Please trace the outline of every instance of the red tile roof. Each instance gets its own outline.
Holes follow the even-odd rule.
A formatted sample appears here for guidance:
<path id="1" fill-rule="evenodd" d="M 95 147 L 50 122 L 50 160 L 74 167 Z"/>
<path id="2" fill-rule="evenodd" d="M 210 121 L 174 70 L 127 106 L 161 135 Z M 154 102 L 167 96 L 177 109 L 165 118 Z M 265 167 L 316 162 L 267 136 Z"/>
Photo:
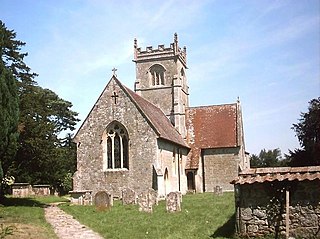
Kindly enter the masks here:
<path id="1" fill-rule="evenodd" d="M 253 168 L 245 170 L 240 173 L 238 177 L 231 182 L 233 184 L 246 184 L 259 183 L 277 181 L 282 181 L 286 180 L 290 181 L 297 180 L 299 181 L 320 179 L 320 166 L 311 166 L 309 167 L 288 167 L 266 168 Z"/>
<path id="2" fill-rule="evenodd" d="M 187 111 L 187 127 L 188 137 L 187 135 L 188 142 L 191 147 L 190 159 L 187 168 L 198 168 L 201 149 L 215 148 L 238 147 L 237 132 L 237 103 L 233 104 L 217 105 L 198 107 L 190 107 Z"/>

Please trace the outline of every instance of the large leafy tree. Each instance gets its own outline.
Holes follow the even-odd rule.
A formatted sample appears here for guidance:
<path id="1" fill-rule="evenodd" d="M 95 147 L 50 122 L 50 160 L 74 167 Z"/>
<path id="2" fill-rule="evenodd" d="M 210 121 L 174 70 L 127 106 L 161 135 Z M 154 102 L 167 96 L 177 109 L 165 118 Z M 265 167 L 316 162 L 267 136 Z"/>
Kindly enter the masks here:
<path id="1" fill-rule="evenodd" d="M 77 113 L 70 110 L 73 104 L 58 97 L 55 93 L 50 90 L 42 88 L 38 86 L 31 87 L 30 86 L 21 93 L 20 118 L 20 127 L 21 129 L 19 141 L 20 145 L 14 167 L 15 173 L 17 175 L 16 180 L 21 181 L 26 181 L 32 183 L 47 183 L 57 187 L 59 186 L 68 172 L 74 172 L 75 156 L 75 149 L 66 145 L 66 139 L 61 138 L 60 135 L 64 130 L 73 130 L 75 125 L 78 120 L 76 117 Z M 66 138 L 70 140 L 70 135 Z"/>
<path id="2" fill-rule="evenodd" d="M 10 80 L 14 79 L 12 88 L 16 82 L 16 88 L 19 99 L 19 111 L 18 128 L 19 136 L 16 156 L 3 163 L 3 170 L 4 175 L 11 175 L 15 177 L 16 181 L 34 183 L 48 183 L 54 186 L 60 185 L 67 175 L 74 172 L 76 159 L 75 154 L 75 148 L 71 142 L 71 136 L 67 134 L 66 138 L 62 138 L 64 131 L 72 131 L 78 121 L 77 117 L 77 113 L 71 110 L 72 104 L 69 102 L 60 98 L 57 94 L 50 90 L 40 87 L 34 79 L 37 75 L 24 63 L 24 58 L 28 53 L 21 53 L 21 48 L 26 44 L 16 39 L 16 33 L 6 28 L 4 23 L 0 21 L 1 39 L 0 46 L 3 65 L 3 73 L 11 76 Z"/>
<path id="3" fill-rule="evenodd" d="M 294 123 L 292 128 L 295 132 L 300 144 L 301 149 L 295 149 L 294 151 L 290 151 L 287 157 L 291 159 L 290 166 L 305 166 L 320 165 L 320 97 L 313 99 L 309 102 L 308 112 L 300 114 L 301 117 L 296 125 Z"/>
<path id="4" fill-rule="evenodd" d="M 10 44 L 10 40 L 13 33 L 6 30 L 5 26 L 0 20 L 0 89 L 0 160 L 1 164 L 0 167 L 2 167 L 5 173 L 7 171 L 8 167 L 12 162 L 16 153 L 17 149 L 18 129 L 19 111 L 18 100 L 18 95 L 16 83 L 16 80 L 12 71 L 7 67 L 10 66 L 10 57 L 14 48 L 14 43 Z"/>
<path id="5" fill-rule="evenodd" d="M 257 155 L 253 154 L 250 158 L 250 165 L 252 168 L 263 167 L 273 167 L 286 166 L 286 161 L 282 159 L 281 155 L 281 151 L 279 148 L 275 148 L 277 149 L 269 150 L 264 149 L 260 151 L 259 155 Z"/>

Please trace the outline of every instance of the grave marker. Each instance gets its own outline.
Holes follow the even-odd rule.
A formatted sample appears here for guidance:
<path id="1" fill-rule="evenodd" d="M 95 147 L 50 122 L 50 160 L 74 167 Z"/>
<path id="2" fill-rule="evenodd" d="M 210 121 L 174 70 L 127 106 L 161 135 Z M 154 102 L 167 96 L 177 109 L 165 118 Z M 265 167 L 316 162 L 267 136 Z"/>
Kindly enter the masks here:
<path id="1" fill-rule="evenodd" d="M 136 204 L 137 199 L 136 198 L 136 194 L 134 190 L 133 192 L 133 190 L 129 188 L 126 188 L 122 190 L 122 204 L 125 205 Z"/>
<path id="2" fill-rule="evenodd" d="M 94 199 L 94 203 L 97 208 L 101 210 L 104 210 L 113 206 L 113 195 L 108 193 L 105 191 L 100 191 L 96 193 Z"/>
<path id="3" fill-rule="evenodd" d="M 167 212 L 177 212 L 181 211 L 181 194 L 178 192 L 171 192 L 167 195 L 166 202 L 166 208 Z"/>

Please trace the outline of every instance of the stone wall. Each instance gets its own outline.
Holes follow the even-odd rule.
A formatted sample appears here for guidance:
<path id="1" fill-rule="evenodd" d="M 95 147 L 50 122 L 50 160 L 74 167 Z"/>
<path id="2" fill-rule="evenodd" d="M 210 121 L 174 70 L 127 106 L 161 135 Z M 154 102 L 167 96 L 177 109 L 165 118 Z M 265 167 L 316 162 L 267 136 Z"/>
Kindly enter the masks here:
<path id="1" fill-rule="evenodd" d="M 158 140 L 158 149 L 159 147 L 156 166 L 161 170 L 163 176 L 167 168 L 168 174 L 168 182 L 162 181 L 167 184 L 159 185 L 158 192 L 161 197 L 164 196 L 170 192 L 175 191 L 181 191 L 184 195 L 187 191 L 187 181 L 185 173 L 185 168 L 187 157 L 187 153 L 188 153 L 187 149 L 183 149 L 180 147 L 167 142 L 163 140 Z"/>
<path id="2" fill-rule="evenodd" d="M 20 197 L 39 196 L 47 196 L 51 194 L 50 185 L 31 185 L 27 183 L 16 183 L 11 186 L 12 191 L 12 195 L 15 197 Z"/>
<path id="3" fill-rule="evenodd" d="M 233 187 L 230 183 L 238 174 L 239 160 L 240 162 L 239 155 L 239 148 L 224 148 L 222 149 L 209 149 L 203 150 L 202 157 L 202 163 L 204 175 L 204 187 L 206 192 L 213 192 L 215 187 L 218 186 L 222 187 L 222 191 L 233 191 Z"/>
<path id="4" fill-rule="evenodd" d="M 172 43 L 169 49 L 161 46 L 157 49 L 152 49 L 152 47 L 147 47 L 146 51 L 143 51 L 139 48 L 135 50 L 136 74 L 135 91 L 144 98 L 151 102 L 162 110 L 174 124 L 176 128 L 184 138 L 186 136 L 185 119 L 185 108 L 189 106 L 189 99 L 188 86 L 186 78 L 186 52 L 181 50 L 178 45 L 177 39 Z M 164 77 L 164 85 L 152 86 L 151 81 L 150 68 L 156 64 L 160 65 L 165 68 Z"/>
<path id="5" fill-rule="evenodd" d="M 75 141 L 78 145 L 77 152 L 77 171 L 74 176 L 74 184 L 73 191 L 91 190 L 93 195 L 99 191 L 105 190 L 111 193 L 116 197 L 120 197 L 122 189 L 128 187 L 138 192 L 146 190 L 152 186 L 152 179 L 153 165 L 156 160 L 157 150 L 157 138 L 155 132 L 151 129 L 149 124 L 125 93 L 115 81 L 111 80 L 92 109 L 87 119 L 76 136 Z M 120 122 L 127 130 L 129 138 L 129 170 L 125 169 L 116 169 L 103 171 L 103 159 L 102 136 L 107 126 L 114 121 Z M 115 105 L 114 100 L 111 96 L 114 92 L 118 93 L 117 105 Z"/>
<path id="6" fill-rule="evenodd" d="M 290 205 L 289 210 L 289 235 L 298 238 L 320 238 L 320 180 L 307 181 L 309 180 L 299 181 L 294 181 L 270 182 L 236 185 L 236 212 L 237 230 L 240 235 L 245 236 L 258 236 L 272 234 L 285 235 L 285 188 L 288 188 L 290 197 L 289 198 Z"/>

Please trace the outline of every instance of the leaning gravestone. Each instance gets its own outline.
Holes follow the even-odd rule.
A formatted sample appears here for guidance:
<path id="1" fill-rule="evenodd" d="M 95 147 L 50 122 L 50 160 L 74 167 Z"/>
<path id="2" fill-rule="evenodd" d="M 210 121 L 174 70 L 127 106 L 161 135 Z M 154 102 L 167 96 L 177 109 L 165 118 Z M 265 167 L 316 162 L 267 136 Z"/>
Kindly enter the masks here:
<path id="1" fill-rule="evenodd" d="M 133 190 L 129 188 L 126 188 L 122 190 L 122 203 L 123 205 L 136 204 L 136 194 L 134 190 L 133 192 Z"/>
<path id="2" fill-rule="evenodd" d="M 167 195 L 166 202 L 166 208 L 167 212 L 177 212 L 181 211 L 181 194 L 178 192 L 171 192 Z"/>
<path id="3" fill-rule="evenodd" d="M 147 212 L 152 213 L 153 211 L 153 207 L 156 203 L 157 205 L 157 193 L 155 190 L 151 189 L 150 189 L 145 192 L 141 193 L 138 198 L 139 211 Z"/>
<path id="4" fill-rule="evenodd" d="M 102 210 L 109 208 L 113 206 L 113 195 L 108 193 L 105 191 L 100 191 L 95 194 L 94 201 L 95 206 L 99 209 Z"/>

